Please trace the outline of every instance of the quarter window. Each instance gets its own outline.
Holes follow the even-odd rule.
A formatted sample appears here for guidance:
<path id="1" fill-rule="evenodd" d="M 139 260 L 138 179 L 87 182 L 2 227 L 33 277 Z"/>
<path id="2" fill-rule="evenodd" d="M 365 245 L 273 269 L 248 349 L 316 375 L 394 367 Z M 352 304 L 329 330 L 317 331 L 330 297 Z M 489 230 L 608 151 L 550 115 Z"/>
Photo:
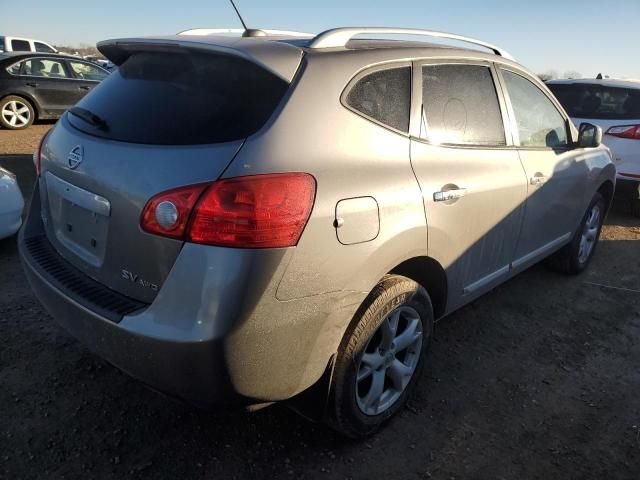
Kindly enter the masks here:
<path id="1" fill-rule="evenodd" d="M 67 76 L 66 72 L 63 66 L 62 62 L 48 59 L 32 59 L 24 61 L 24 67 L 23 74 L 32 76 L 52 78 L 66 78 Z"/>
<path id="2" fill-rule="evenodd" d="M 76 78 L 93 81 L 100 81 L 104 79 L 107 75 L 104 71 L 97 67 L 83 62 L 74 62 L 70 61 L 69 64 Z"/>
<path id="3" fill-rule="evenodd" d="M 477 145 L 486 146 L 501 146 L 506 144 L 503 122 L 496 90 L 489 67 L 477 65 L 447 64 L 425 66 L 422 71 L 423 85 L 423 131 L 421 135 L 430 142 L 437 144 Z"/>
<path id="4" fill-rule="evenodd" d="M 49 46 L 43 43 L 39 42 L 35 42 L 35 46 L 36 52 L 52 53 L 56 52 Z"/>
<path id="5" fill-rule="evenodd" d="M 509 71 L 502 71 L 515 116 L 519 138 L 520 145 L 526 147 L 540 147 L 557 148 L 567 145 L 567 136 L 565 120 L 548 97 L 536 86 L 524 77 Z"/>
<path id="6" fill-rule="evenodd" d="M 8 72 L 13 75 L 19 75 L 23 64 L 23 62 L 19 62 L 14 64 L 8 68 L 7 69 Z"/>
<path id="7" fill-rule="evenodd" d="M 367 75 L 359 80 L 348 93 L 346 100 L 347 105 L 366 116 L 397 130 L 407 133 L 409 129 L 411 78 L 411 67 L 401 67 L 377 71 Z"/>
<path id="8" fill-rule="evenodd" d="M 31 49 L 30 45 L 28 41 L 21 40 L 17 40 L 13 39 L 15 40 L 11 40 L 12 50 L 15 51 L 31 51 Z"/>

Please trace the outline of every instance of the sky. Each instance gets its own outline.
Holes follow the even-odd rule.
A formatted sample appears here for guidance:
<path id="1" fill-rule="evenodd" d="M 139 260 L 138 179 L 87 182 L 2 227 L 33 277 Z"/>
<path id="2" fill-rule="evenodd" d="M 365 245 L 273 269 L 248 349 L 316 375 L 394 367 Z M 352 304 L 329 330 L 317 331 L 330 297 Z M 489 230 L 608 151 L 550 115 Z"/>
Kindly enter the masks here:
<path id="1" fill-rule="evenodd" d="M 610 2 L 599 0 L 481 0 L 325 0 L 309 2 L 284 0 L 235 0 L 249 27 L 303 31 L 314 33 L 338 26 L 385 26 L 417 28 L 445 31 L 478 38 L 501 47 L 510 53 L 522 64 L 537 73 L 555 72 L 561 76 L 568 72 L 578 72 L 585 77 L 593 77 L 600 73 L 614 77 L 640 79 L 640 60 L 637 37 L 640 26 L 640 0 L 617 0 Z M 206 27 L 239 28 L 240 24 L 228 0 L 18 0 L 0 0 L 0 34 L 37 38 L 56 45 L 80 46 L 111 38 L 176 33 L 187 28 Z"/>

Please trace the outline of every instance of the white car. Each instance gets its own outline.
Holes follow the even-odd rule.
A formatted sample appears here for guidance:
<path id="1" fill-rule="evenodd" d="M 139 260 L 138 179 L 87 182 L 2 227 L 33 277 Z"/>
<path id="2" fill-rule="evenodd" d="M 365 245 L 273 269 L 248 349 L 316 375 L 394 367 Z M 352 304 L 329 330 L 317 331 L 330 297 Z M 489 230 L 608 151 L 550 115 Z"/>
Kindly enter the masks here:
<path id="1" fill-rule="evenodd" d="M 616 191 L 622 195 L 630 197 L 633 213 L 640 217 L 640 81 L 604 79 L 584 79 L 580 80 L 554 80 L 546 83 L 578 126 L 584 122 L 591 123 L 600 126 L 604 132 L 603 143 L 610 148 L 617 170 L 617 186 Z"/>
<path id="2" fill-rule="evenodd" d="M 15 175 L 8 171 L 0 167 L 0 239 L 11 236 L 18 231 L 22 223 L 22 214 L 24 206 L 24 201 L 20 190 L 16 181 Z"/>
<path id="3" fill-rule="evenodd" d="M 5 36 L 0 36 L 0 53 L 5 52 L 17 52 L 21 51 L 26 52 L 51 53 L 59 53 L 54 47 L 47 43 L 42 41 L 28 38 Z"/>

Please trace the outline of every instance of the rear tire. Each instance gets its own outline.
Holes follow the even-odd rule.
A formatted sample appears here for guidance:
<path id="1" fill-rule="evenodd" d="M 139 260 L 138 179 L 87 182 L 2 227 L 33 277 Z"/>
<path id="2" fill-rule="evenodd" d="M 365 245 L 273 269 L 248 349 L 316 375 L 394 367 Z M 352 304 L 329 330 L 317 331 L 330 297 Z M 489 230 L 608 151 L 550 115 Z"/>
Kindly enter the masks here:
<path id="1" fill-rule="evenodd" d="M 390 275 L 385 277 L 372 291 L 358 311 L 340 346 L 332 380 L 328 423 L 339 432 L 351 438 L 361 438 L 372 434 L 387 420 L 400 410 L 413 390 L 420 376 L 432 334 L 434 321 L 432 305 L 429 296 L 424 288 L 408 278 L 396 275 Z"/>
<path id="2" fill-rule="evenodd" d="M 29 101 L 19 96 L 10 95 L 0 100 L 0 125 L 4 128 L 12 130 L 16 130 L 28 128 L 33 122 L 35 118 L 35 112 L 33 107 Z"/>
<path id="3" fill-rule="evenodd" d="M 596 193 L 583 217 L 581 222 L 570 243 L 554 254 L 547 261 L 547 265 L 554 270 L 567 274 L 574 275 L 584 272 L 595 252 L 601 231 L 607 206 L 604 199 L 600 193 Z"/>

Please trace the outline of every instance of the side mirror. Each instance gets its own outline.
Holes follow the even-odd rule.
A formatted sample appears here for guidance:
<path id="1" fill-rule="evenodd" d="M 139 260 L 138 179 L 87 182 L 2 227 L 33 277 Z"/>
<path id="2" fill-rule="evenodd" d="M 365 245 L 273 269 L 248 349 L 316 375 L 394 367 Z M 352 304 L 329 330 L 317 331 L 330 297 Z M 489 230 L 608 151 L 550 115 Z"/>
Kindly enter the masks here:
<path id="1" fill-rule="evenodd" d="M 601 145 L 602 141 L 603 133 L 602 129 L 598 126 L 588 123 L 582 123 L 579 127 L 579 132 L 577 146 L 579 148 L 595 148 Z"/>

